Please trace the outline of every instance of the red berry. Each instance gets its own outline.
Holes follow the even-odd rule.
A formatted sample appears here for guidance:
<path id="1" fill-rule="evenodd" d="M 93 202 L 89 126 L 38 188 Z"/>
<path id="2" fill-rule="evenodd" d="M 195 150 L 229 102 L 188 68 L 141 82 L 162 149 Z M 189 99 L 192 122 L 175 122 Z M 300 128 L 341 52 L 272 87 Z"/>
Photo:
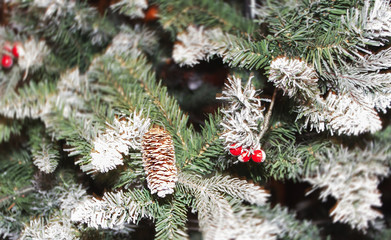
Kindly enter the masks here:
<path id="1" fill-rule="evenodd" d="M 264 151 L 262 150 L 255 150 L 252 156 L 252 160 L 255 162 L 260 163 L 260 162 L 264 161 L 266 156 Z"/>
<path id="2" fill-rule="evenodd" d="M 154 20 L 158 19 L 159 11 L 158 7 L 155 5 L 150 6 L 145 12 L 145 15 L 144 20 L 148 22 L 150 21 L 154 21 Z"/>
<path id="3" fill-rule="evenodd" d="M 10 68 L 13 64 L 13 60 L 11 56 L 7 55 L 3 55 L 2 60 L 2 66 L 5 68 Z"/>
<path id="4" fill-rule="evenodd" d="M 235 148 L 235 145 L 237 144 L 232 144 L 230 149 L 230 153 L 235 156 L 239 156 L 240 155 L 242 151 L 242 147 L 240 146 Z"/>
<path id="5" fill-rule="evenodd" d="M 251 155 L 249 151 L 247 150 L 245 150 L 240 154 L 239 159 L 240 161 L 244 162 L 248 162 L 250 158 Z"/>
<path id="6" fill-rule="evenodd" d="M 19 50 L 18 45 L 14 45 L 12 49 L 12 53 L 17 59 L 19 56 Z"/>

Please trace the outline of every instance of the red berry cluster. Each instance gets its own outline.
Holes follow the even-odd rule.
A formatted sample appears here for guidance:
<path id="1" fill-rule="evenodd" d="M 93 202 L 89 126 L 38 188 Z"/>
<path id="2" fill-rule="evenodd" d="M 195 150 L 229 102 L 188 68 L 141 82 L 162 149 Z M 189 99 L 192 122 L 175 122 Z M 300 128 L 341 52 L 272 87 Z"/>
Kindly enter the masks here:
<path id="1" fill-rule="evenodd" d="M 12 46 L 10 43 L 6 42 L 3 47 L 3 52 L 1 62 L 3 68 L 8 69 L 12 67 L 13 63 L 13 59 L 19 57 L 21 48 L 20 44 L 16 43 L 15 42 Z"/>
<path id="2" fill-rule="evenodd" d="M 234 156 L 239 156 L 238 159 L 243 162 L 247 162 L 251 159 L 250 158 L 255 162 L 259 163 L 263 161 L 264 161 L 266 156 L 264 151 L 262 149 L 258 150 L 254 150 L 252 154 L 251 153 L 249 149 L 242 149 L 242 146 L 236 147 L 236 144 L 232 144 L 230 149 L 230 153 Z"/>

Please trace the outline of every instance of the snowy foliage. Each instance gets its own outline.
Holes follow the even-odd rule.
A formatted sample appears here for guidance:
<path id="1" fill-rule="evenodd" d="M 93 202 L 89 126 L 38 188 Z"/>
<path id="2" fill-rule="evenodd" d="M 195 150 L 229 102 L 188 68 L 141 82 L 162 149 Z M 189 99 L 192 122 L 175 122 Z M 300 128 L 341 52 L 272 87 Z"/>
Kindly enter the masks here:
<path id="1" fill-rule="evenodd" d="M 146 0 L 122 0 L 110 6 L 112 9 L 117 10 L 121 13 L 122 13 L 132 18 L 140 18 L 144 17 L 144 13 L 143 10 L 145 10 L 148 6 L 148 4 Z"/>
<path id="2" fill-rule="evenodd" d="M 50 18 L 55 22 L 57 17 L 58 18 L 66 14 L 71 11 L 74 7 L 75 5 L 75 1 L 69 0 L 53 0 L 55 1 L 49 0 L 34 0 L 32 4 L 37 7 L 40 8 L 46 8 L 45 13 L 42 18 L 42 19 L 46 20 Z"/>
<path id="3" fill-rule="evenodd" d="M 14 226 L 13 224 L 17 223 L 18 220 L 15 218 L 10 216 L 6 216 L 1 213 L 0 216 L 0 238 L 5 239 L 14 240 L 19 239 L 19 235 L 15 228 L 13 230 Z M 21 214 L 19 211 L 19 215 Z"/>
<path id="4" fill-rule="evenodd" d="M 135 223 L 139 217 L 149 217 L 146 211 L 142 210 L 142 207 L 121 191 L 117 193 L 105 193 L 101 201 L 95 198 L 89 198 L 78 204 L 77 204 L 75 209 L 72 213 L 71 218 L 72 221 L 86 223 L 88 227 L 101 228 L 119 229 L 123 228 L 125 223 Z"/>
<path id="5" fill-rule="evenodd" d="M 285 95 L 289 96 L 291 98 L 298 94 L 298 91 L 305 98 L 311 98 L 319 94 L 319 90 L 317 84 L 318 79 L 317 74 L 314 68 L 308 65 L 306 62 L 299 59 L 290 59 L 286 57 L 278 57 L 271 62 L 270 66 L 269 77 L 269 81 L 273 82 L 275 86 L 283 91 Z"/>
<path id="6" fill-rule="evenodd" d="M 172 56 L 175 62 L 182 66 L 186 65 L 191 66 L 198 64 L 200 60 L 203 60 L 208 53 L 211 47 L 208 38 L 205 34 L 203 27 L 197 28 L 193 26 L 189 26 L 185 32 L 178 34 L 177 38 L 179 42 L 175 43 L 173 51 Z"/>
<path id="7" fill-rule="evenodd" d="M 46 225 L 44 219 L 40 218 L 36 218 L 38 219 L 31 220 L 29 224 L 25 228 L 23 233 L 19 239 L 25 240 L 32 239 L 55 239 L 72 240 L 77 239 L 75 235 L 75 230 L 70 227 L 71 223 L 67 221 L 58 221 L 52 220 L 54 221 Z"/>
<path id="8" fill-rule="evenodd" d="M 346 93 L 337 95 L 330 92 L 328 96 L 325 100 L 319 96 L 316 102 L 308 106 L 300 106 L 298 112 L 302 115 L 306 116 L 304 127 L 310 126 L 311 129 L 314 128 L 319 131 L 329 130 L 331 134 L 358 135 L 367 132 L 373 133 L 381 129 L 382 125 L 381 121 L 376 111 L 374 110 L 373 105 L 367 98 L 362 98 L 358 99 Z"/>
<path id="9" fill-rule="evenodd" d="M 360 62 L 356 65 L 360 72 L 372 71 L 376 71 L 384 69 L 388 69 L 391 65 L 391 48 L 387 48 L 383 50 L 382 50 L 377 53 L 368 55 Z"/>
<path id="10" fill-rule="evenodd" d="M 48 174 L 54 172 L 58 164 L 59 160 L 58 151 L 53 151 L 53 146 L 54 145 L 43 142 L 41 146 L 41 150 L 39 151 L 34 151 L 33 154 L 33 161 L 34 165 L 38 167 L 39 170 Z"/>
<path id="11" fill-rule="evenodd" d="M 381 207 L 380 192 L 376 189 L 380 182 L 380 178 L 388 175 L 390 170 L 386 163 L 389 159 L 390 155 L 386 153 L 386 149 L 378 149 L 371 144 L 368 149 L 351 151 L 345 148 L 332 148 L 325 153 L 317 156 L 321 164 L 318 168 L 316 175 L 304 179 L 312 184 L 314 189 L 321 189 L 320 199 L 326 200 L 328 196 L 332 196 L 338 201 L 336 205 L 330 213 L 336 221 L 349 224 L 354 228 L 364 231 L 378 218 L 383 216 L 380 212 L 371 207 Z"/>
<path id="12" fill-rule="evenodd" d="M 331 132 L 337 132 L 338 134 L 357 135 L 365 132 L 369 132 L 374 133 L 382 128 L 381 121 L 377 113 L 373 108 L 372 103 L 366 99 L 356 99 L 348 94 L 344 94 L 336 95 L 330 93 L 326 100 L 326 105 L 328 106 L 327 115 L 328 128 L 329 128 Z"/>
<path id="13" fill-rule="evenodd" d="M 23 43 L 23 54 L 21 54 L 18 60 L 18 63 L 21 68 L 22 69 L 27 71 L 31 68 L 38 68 L 43 65 L 44 61 L 44 58 L 49 54 L 49 50 L 47 46 L 46 45 L 45 41 L 41 40 L 37 42 L 34 38 L 31 38 L 31 39 Z"/>
<path id="14" fill-rule="evenodd" d="M 225 88 L 222 93 L 223 96 L 216 98 L 227 102 L 226 108 L 222 110 L 224 117 L 221 124 L 224 130 L 224 131 L 220 138 L 224 140 L 226 149 L 232 148 L 233 143 L 236 147 L 240 146 L 250 149 L 250 152 L 260 148 L 260 136 L 259 134 L 262 129 L 259 126 L 263 123 L 264 119 L 263 113 L 264 109 L 261 105 L 261 100 L 251 82 L 251 76 L 243 88 L 241 79 L 234 76 L 233 78 L 228 78 L 228 83 L 225 84 Z"/>
<path id="15" fill-rule="evenodd" d="M 142 118 L 140 114 L 134 113 L 131 117 L 125 117 L 115 118 L 113 123 L 108 125 L 108 127 L 105 132 L 94 139 L 93 142 L 94 149 L 91 153 L 91 164 L 95 170 L 102 172 L 106 172 L 113 169 L 118 165 L 123 165 L 123 156 L 129 154 L 129 148 L 137 150 L 141 150 L 141 138 L 146 131 L 147 133 L 151 120 Z"/>
<path id="16" fill-rule="evenodd" d="M 175 43 L 173 51 L 172 56 L 175 62 L 182 66 L 193 66 L 197 64 L 202 60 L 208 60 L 212 56 L 216 54 L 218 47 L 215 42 L 211 39 L 211 35 L 216 35 L 218 36 L 223 35 L 222 31 L 218 29 L 214 29 L 206 30 L 202 27 L 197 28 L 193 26 L 189 26 L 186 32 L 181 33 L 177 35 L 178 42 Z"/>
<path id="17" fill-rule="evenodd" d="M 331 134 L 358 135 L 362 133 L 369 132 L 373 133 L 381 129 L 382 125 L 381 121 L 375 109 L 376 108 L 384 111 L 390 104 L 391 83 L 389 79 L 389 74 L 369 73 L 363 71 L 365 59 L 357 66 L 350 66 L 341 73 L 338 69 L 332 73 L 323 73 L 322 76 L 335 82 L 340 89 L 340 93 L 334 93 L 330 91 L 326 99 L 324 99 L 317 85 L 317 74 L 314 68 L 309 66 L 303 61 L 296 59 L 292 60 L 285 57 L 279 57 L 272 61 L 269 74 L 269 81 L 273 82 L 276 87 L 282 89 L 284 93 L 290 97 L 294 97 L 298 105 L 297 110 L 299 114 L 297 118 L 305 117 L 304 127 L 310 126 L 310 128 L 319 131 L 329 130 Z M 372 68 L 384 67 L 381 65 L 377 67 L 373 58 L 366 66 Z"/>
<path id="18" fill-rule="evenodd" d="M 80 75 L 79 70 L 76 68 L 66 72 L 61 75 L 60 80 L 57 86 L 58 93 L 55 100 L 55 105 L 60 109 L 62 109 L 63 116 L 66 118 L 73 117 L 84 117 L 88 115 L 88 111 L 86 109 L 84 98 L 84 93 L 87 88 L 87 83 L 85 75 Z"/>
<path id="19" fill-rule="evenodd" d="M 195 210 L 198 211 L 198 217 L 200 222 L 200 226 L 203 233 L 203 239 L 276 239 L 276 234 L 278 230 L 277 226 L 270 222 L 257 216 L 249 208 L 242 208 L 238 211 L 233 205 L 237 204 L 241 201 L 245 200 L 260 205 L 265 205 L 268 195 L 264 190 L 245 181 L 229 177 L 215 176 L 208 179 L 203 179 L 199 177 L 189 176 L 183 174 L 179 176 L 179 183 L 191 192 L 195 196 L 196 200 Z M 230 201 L 225 197 L 225 194 L 229 195 L 237 199 Z"/>
<path id="20" fill-rule="evenodd" d="M 127 54 L 129 51 L 133 51 L 141 46 L 144 50 L 153 52 L 153 46 L 157 43 L 158 39 L 156 37 L 154 32 L 140 26 L 137 26 L 133 29 L 123 27 L 121 32 L 116 35 L 113 39 L 110 46 L 106 49 L 106 55 Z"/>
<path id="21" fill-rule="evenodd" d="M 391 9 L 389 0 L 375 0 L 373 6 L 372 10 L 369 12 L 367 21 L 364 27 L 365 32 L 366 30 L 367 36 L 371 39 L 385 39 L 391 37 Z M 367 6 L 372 1 L 366 0 L 365 3 Z M 364 9 L 365 11 L 365 6 Z"/>
<path id="22" fill-rule="evenodd" d="M 342 23 L 352 32 L 356 34 L 363 44 L 367 44 L 371 45 L 382 46 L 386 42 L 391 35 L 391 26 L 390 22 L 391 18 L 391 9 L 389 0 L 376 0 L 372 1 L 368 0 L 365 0 L 362 9 L 352 9 L 345 15 L 341 16 Z M 363 50 L 360 46 L 356 46 L 358 49 Z M 357 53 L 356 57 L 361 58 Z"/>
<path id="23" fill-rule="evenodd" d="M 57 239 L 70 240 L 79 239 L 77 236 L 77 230 L 71 221 L 71 213 L 79 202 L 82 202 L 86 197 L 86 192 L 81 185 L 72 184 L 68 186 L 59 186 L 47 192 L 39 192 L 45 198 L 51 199 L 53 204 L 47 207 L 54 208 L 58 208 L 58 211 L 53 215 L 48 218 L 41 217 L 31 220 L 25 227 L 21 235 L 20 239 Z"/>

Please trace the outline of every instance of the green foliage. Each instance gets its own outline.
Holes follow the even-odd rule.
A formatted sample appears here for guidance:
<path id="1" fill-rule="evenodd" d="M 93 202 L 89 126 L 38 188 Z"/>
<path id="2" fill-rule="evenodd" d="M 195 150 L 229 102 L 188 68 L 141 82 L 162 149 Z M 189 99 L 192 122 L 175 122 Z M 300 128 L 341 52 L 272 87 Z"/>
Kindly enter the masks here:
<path id="1" fill-rule="evenodd" d="M 154 27 L 158 26 L 162 39 L 148 40 L 148 28 L 113 15 L 101 16 L 84 1 L 68 1 L 51 15 L 44 15 L 47 9 L 34 5 L 34 1 L 25 1 L 17 11 L 26 15 L 15 14 L 13 21 L 20 23 L 22 32 L 15 39 L 22 39 L 31 33 L 36 39 L 44 38 L 53 52 L 44 61 L 44 66 L 32 72 L 24 82 L 19 82 L 23 72 L 16 66 L 8 71 L 0 71 L 0 91 L 5 93 L 0 100 L 0 141 L 5 150 L 12 135 L 20 135 L 23 127 L 27 128 L 29 153 L 24 146 L 11 147 L 0 156 L 0 236 L 5 236 L 7 228 L 17 233 L 30 218 L 42 217 L 46 222 L 61 213 L 59 196 L 71 190 L 73 179 L 59 170 L 55 173 L 57 177 L 53 182 L 64 187 L 38 192 L 38 187 L 30 185 L 35 169 L 33 163 L 42 169 L 35 161 L 44 147 L 56 165 L 60 158 L 60 140 L 67 154 L 63 160 L 74 160 L 85 173 L 92 173 L 91 154 L 94 150 L 94 140 L 112 124 L 116 116 L 141 112 L 143 118 L 150 118 L 152 123 L 164 127 L 173 137 L 178 177 L 175 193 L 163 199 L 151 194 L 145 183 L 146 178 L 140 152 L 135 148 L 124 158 L 124 165 L 109 174 L 94 174 L 90 180 L 100 187 L 91 190 L 95 195 L 105 191 L 102 199 L 87 202 L 87 208 L 98 202 L 104 208 L 95 210 L 98 214 L 84 217 L 89 220 L 102 217 L 110 228 L 130 221 L 137 224 L 145 217 L 155 222 L 156 239 L 189 239 L 187 225 L 188 209 L 198 211 L 202 232 L 210 238 L 248 223 L 258 227 L 268 222 L 278 225 L 280 239 L 320 239 L 319 230 L 313 223 L 299 221 L 283 207 L 264 206 L 268 194 L 258 185 L 272 178 L 276 180 L 300 180 L 313 173 L 320 163 L 319 156 L 334 146 L 327 136 L 301 130 L 293 121 L 288 107 L 273 112 L 272 124 L 260 142 L 267 155 L 266 162 L 233 164 L 237 157 L 229 156 L 224 141 L 220 139 L 222 115 L 220 111 L 210 116 L 198 133 L 189 122 L 189 116 L 181 110 L 177 100 L 172 97 L 156 76 L 153 62 L 164 62 L 155 52 L 160 51 L 169 52 L 173 41 L 165 42 L 163 29 L 174 37 L 192 25 L 210 30 L 217 28 L 223 30 L 221 35 L 207 36 L 215 54 L 229 67 L 244 70 L 261 70 L 256 73 L 263 74 L 270 62 L 278 56 L 299 57 L 314 65 L 320 74 L 323 68 L 340 66 L 354 61 L 367 42 L 340 20 L 353 8 L 360 8 L 363 1 L 334 0 L 305 1 L 265 1 L 263 8 L 265 15 L 253 20 L 245 18 L 237 9 L 243 3 L 237 3 L 236 8 L 225 1 L 198 0 L 180 1 L 155 0 L 150 2 L 159 6 L 159 23 L 150 23 Z M 387 153 L 391 131 L 389 127 L 371 137 Z M 98 236 L 109 239 L 115 238 L 114 233 L 103 234 L 106 230 L 95 232 L 80 227 L 82 237 Z M 116 10 L 133 18 L 134 12 L 142 10 L 123 1 Z M 109 43 L 117 32 L 130 35 L 118 46 Z M 255 184 L 226 175 L 227 172 L 254 179 Z M 138 25 L 134 29 L 121 26 L 122 23 Z M 268 85 L 265 80 L 259 86 L 268 92 Z M 1 223 L 13 219 L 18 223 L 10 225 Z M 277 234 L 270 228 L 267 233 L 273 237 Z M 80 69 L 80 73 L 72 75 L 76 69 Z M 283 105 L 289 100 L 279 99 Z"/>
<path id="2" fill-rule="evenodd" d="M 160 209 L 159 215 L 156 220 L 156 226 L 155 224 L 156 234 L 155 239 L 188 239 L 186 224 L 187 220 L 187 207 L 185 203 L 181 201 L 181 198 L 177 198 L 181 195 L 178 193 L 175 194 L 176 199 L 172 200 L 169 204 L 163 205 Z"/>
<path id="3" fill-rule="evenodd" d="M 52 173 L 56 168 L 60 159 L 60 151 L 58 146 L 56 143 L 52 142 L 50 138 L 46 136 L 44 126 L 40 124 L 36 124 L 32 123 L 28 130 L 30 148 L 33 156 L 34 164 L 42 171 L 46 173 Z"/>
<path id="4" fill-rule="evenodd" d="M 181 1 L 154 0 L 152 3 L 158 4 L 161 18 L 159 20 L 164 29 L 172 33 L 172 37 L 185 30 L 190 25 L 202 25 L 208 28 L 219 27 L 225 31 L 240 34 L 245 34 L 254 31 L 255 27 L 254 23 L 244 17 L 228 4 L 220 0 L 216 1 L 201 0 Z"/>
<path id="5" fill-rule="evenodd" d="M 300 221 L 296 219 L 294 214 L 290 213 L 287 208 L 279 205 L 272 207 L 267 205 L 263 207 L 257 207 L 256 210 L 260 215 L 271 222 L 275 222 L 280 229 L 280 234 L 278 235 L 279 239 L 287 239 L 297 240 L 302 239 L 309 240 L 318 239 L 322 239 L 319 233 L 319 229 L 315 225 L 308 221 L 304 220 L 305 221 Z"/>
<path id="6" fill-rule="evenodd" d="M 14 16 L 13 21 L 22 22 L 24 25 L 23 34 L 37 34 L 45 38 L 51 47 L 59 66 L 63 69 L 69 68 L 77 65 L 82 71 L 87 68 L 93 55 L 103 49 L 108 43 L 117 30 L 110 22 L 99 16 L 97 10 L 88 6 L 86 2 L 70 2 L 63 5 L 59 4 L 54 7 L 54 12 L 50 14 L 46 13 L 46 8 L 41 8 L 35 5 L 33 0 L 31 3 L 29 14 L 23 16 L 23 18 L 18 18 L 21 16 Z"/>
<path id="7" fill-rule="evenodd" d="M 344 26 L 341 21 L 341 17 L 347 13 L 347 11 L 362 4 L 361 0 L 353 1 L 342 0 L 332 1 L 322 1 L 317 2 L 305 1 L 291 5 L 284 5 L 276 1 L 267 1 L 267 7 L 271 9 L 268 16 L 259 21 L 268 23 L 268 30 L 270 34 L 267 39 L 278 44 L 278 53 L 293 57 L 301 57 L 311 64 L 315 65 L 316 69 L 321 72 L 322 68 L 330 66 L 335 68 L 336 64 L 343 65 L 349 60 L 355 60 L 358 47 L 362 45 L 362 41 L 359 37 Z"/>
<path id="8" fill-rule="evenodd" d="M 266 175 L 272 177 L 277 180 L 291 179 L 296 180 L 313 172 L 313 171 L 319 162 L 315 154 L 323 151 L 331 145 L 327 140 L 320 138 L 318 140 L 314 139 L 307 140 L 305 139 L 297 139 L 296 135 L 300 133 L 297 125 L 290 123 L 278 122 L 272 126 L 268 133 L 266 134 L 264 139 L 265 143 L 265 149 L 267 157 L 267 161 L 265 163 L 265 171 Z"/>
<path id="9" fill-rule="evenodd" d="M 123 187 L 126 189 L 131 189 L 135 187 L 136 186 L 140 186 L 145 180 L 145 175 L 143 167 L 142 158 L 140 154 L 132 153 L 131 153 L 129 157 L 125 159 L 126 164 L 126 168 L 122 171 L 114 187 L 114 188 L 118 188 Z"/>
<path id="10" fill-rule="evenodd" d="M 183 166 L 183 171 L 192 171 L 196 173 L 206 175 L 211 173 L 214 168 L 218 165 L 219 161 L 219 156 L 224 155 L 224 150 L 222 142 L 219 138 L 221 133 L 219 123 L 221 119 L 220 113 L 215 115 L 210 115 L 209 120 L 205 122 L 205 125 L 202 129 L 201 134 L 197 134 L 194 140 L 194 155 L 187 159 Z"/>
<path id="11" fill-rule="evenodd" d="M 219 54 L 223 56 L 223 62 L 228 64 L 231 67 L 237 67 L 252 70 L 252 69 L 257 70 L 264 67 L 269 63 L 273 56 L 276 56 L 277 53 L 273 53 L 273 47 L 269 46 L 270 42 L 266 40 L 255 41 L 251 41 L 250 39 L 241 38 L 232 36 L 224 36 L 223 40 L 218 38 L 219 44 L 224 43 L 223 47 L 218 50 Z"/>
<path id="12" fill-rule="evenodd" d="M 6 142 L 10 139 L 12 135 L 20 135 L 23 125 L 24 124 L 20 121 L 13 120 L 6 118 L 1 118 L 0 121 L 0 143 Z"/>

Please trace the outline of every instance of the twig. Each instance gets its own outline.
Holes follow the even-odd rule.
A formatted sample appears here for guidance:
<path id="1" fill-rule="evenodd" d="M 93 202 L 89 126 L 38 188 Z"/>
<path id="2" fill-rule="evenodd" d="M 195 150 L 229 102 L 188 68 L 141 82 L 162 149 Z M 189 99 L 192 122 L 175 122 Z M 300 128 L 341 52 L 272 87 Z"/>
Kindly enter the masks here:
<path id="1" fill-rule="evenodd" d="M 271 117 L 272 111 L 275 101 L 276 94 L 277 92 L 277 88 L 276 88 L 273 93 L 271 101 L 267 114 L 266 114 L 264 123 L 262 125 L 262 130 L 259 134 L 259 139 L 263 139 L 262 138 L 265 134 L 268 129 L 269 122 Z"/>
<path id="2" fill-rule="evenodd" d="M 34 191 L 36 189 L 32 186 L 31 186 L 24 188 L 18 191 L 14 191 L 16 192 L 12 195 L 4 197 L 0 199 L 0 205 L 4 202 L 8 200 L 13 197 L 21 195 Z"/>

